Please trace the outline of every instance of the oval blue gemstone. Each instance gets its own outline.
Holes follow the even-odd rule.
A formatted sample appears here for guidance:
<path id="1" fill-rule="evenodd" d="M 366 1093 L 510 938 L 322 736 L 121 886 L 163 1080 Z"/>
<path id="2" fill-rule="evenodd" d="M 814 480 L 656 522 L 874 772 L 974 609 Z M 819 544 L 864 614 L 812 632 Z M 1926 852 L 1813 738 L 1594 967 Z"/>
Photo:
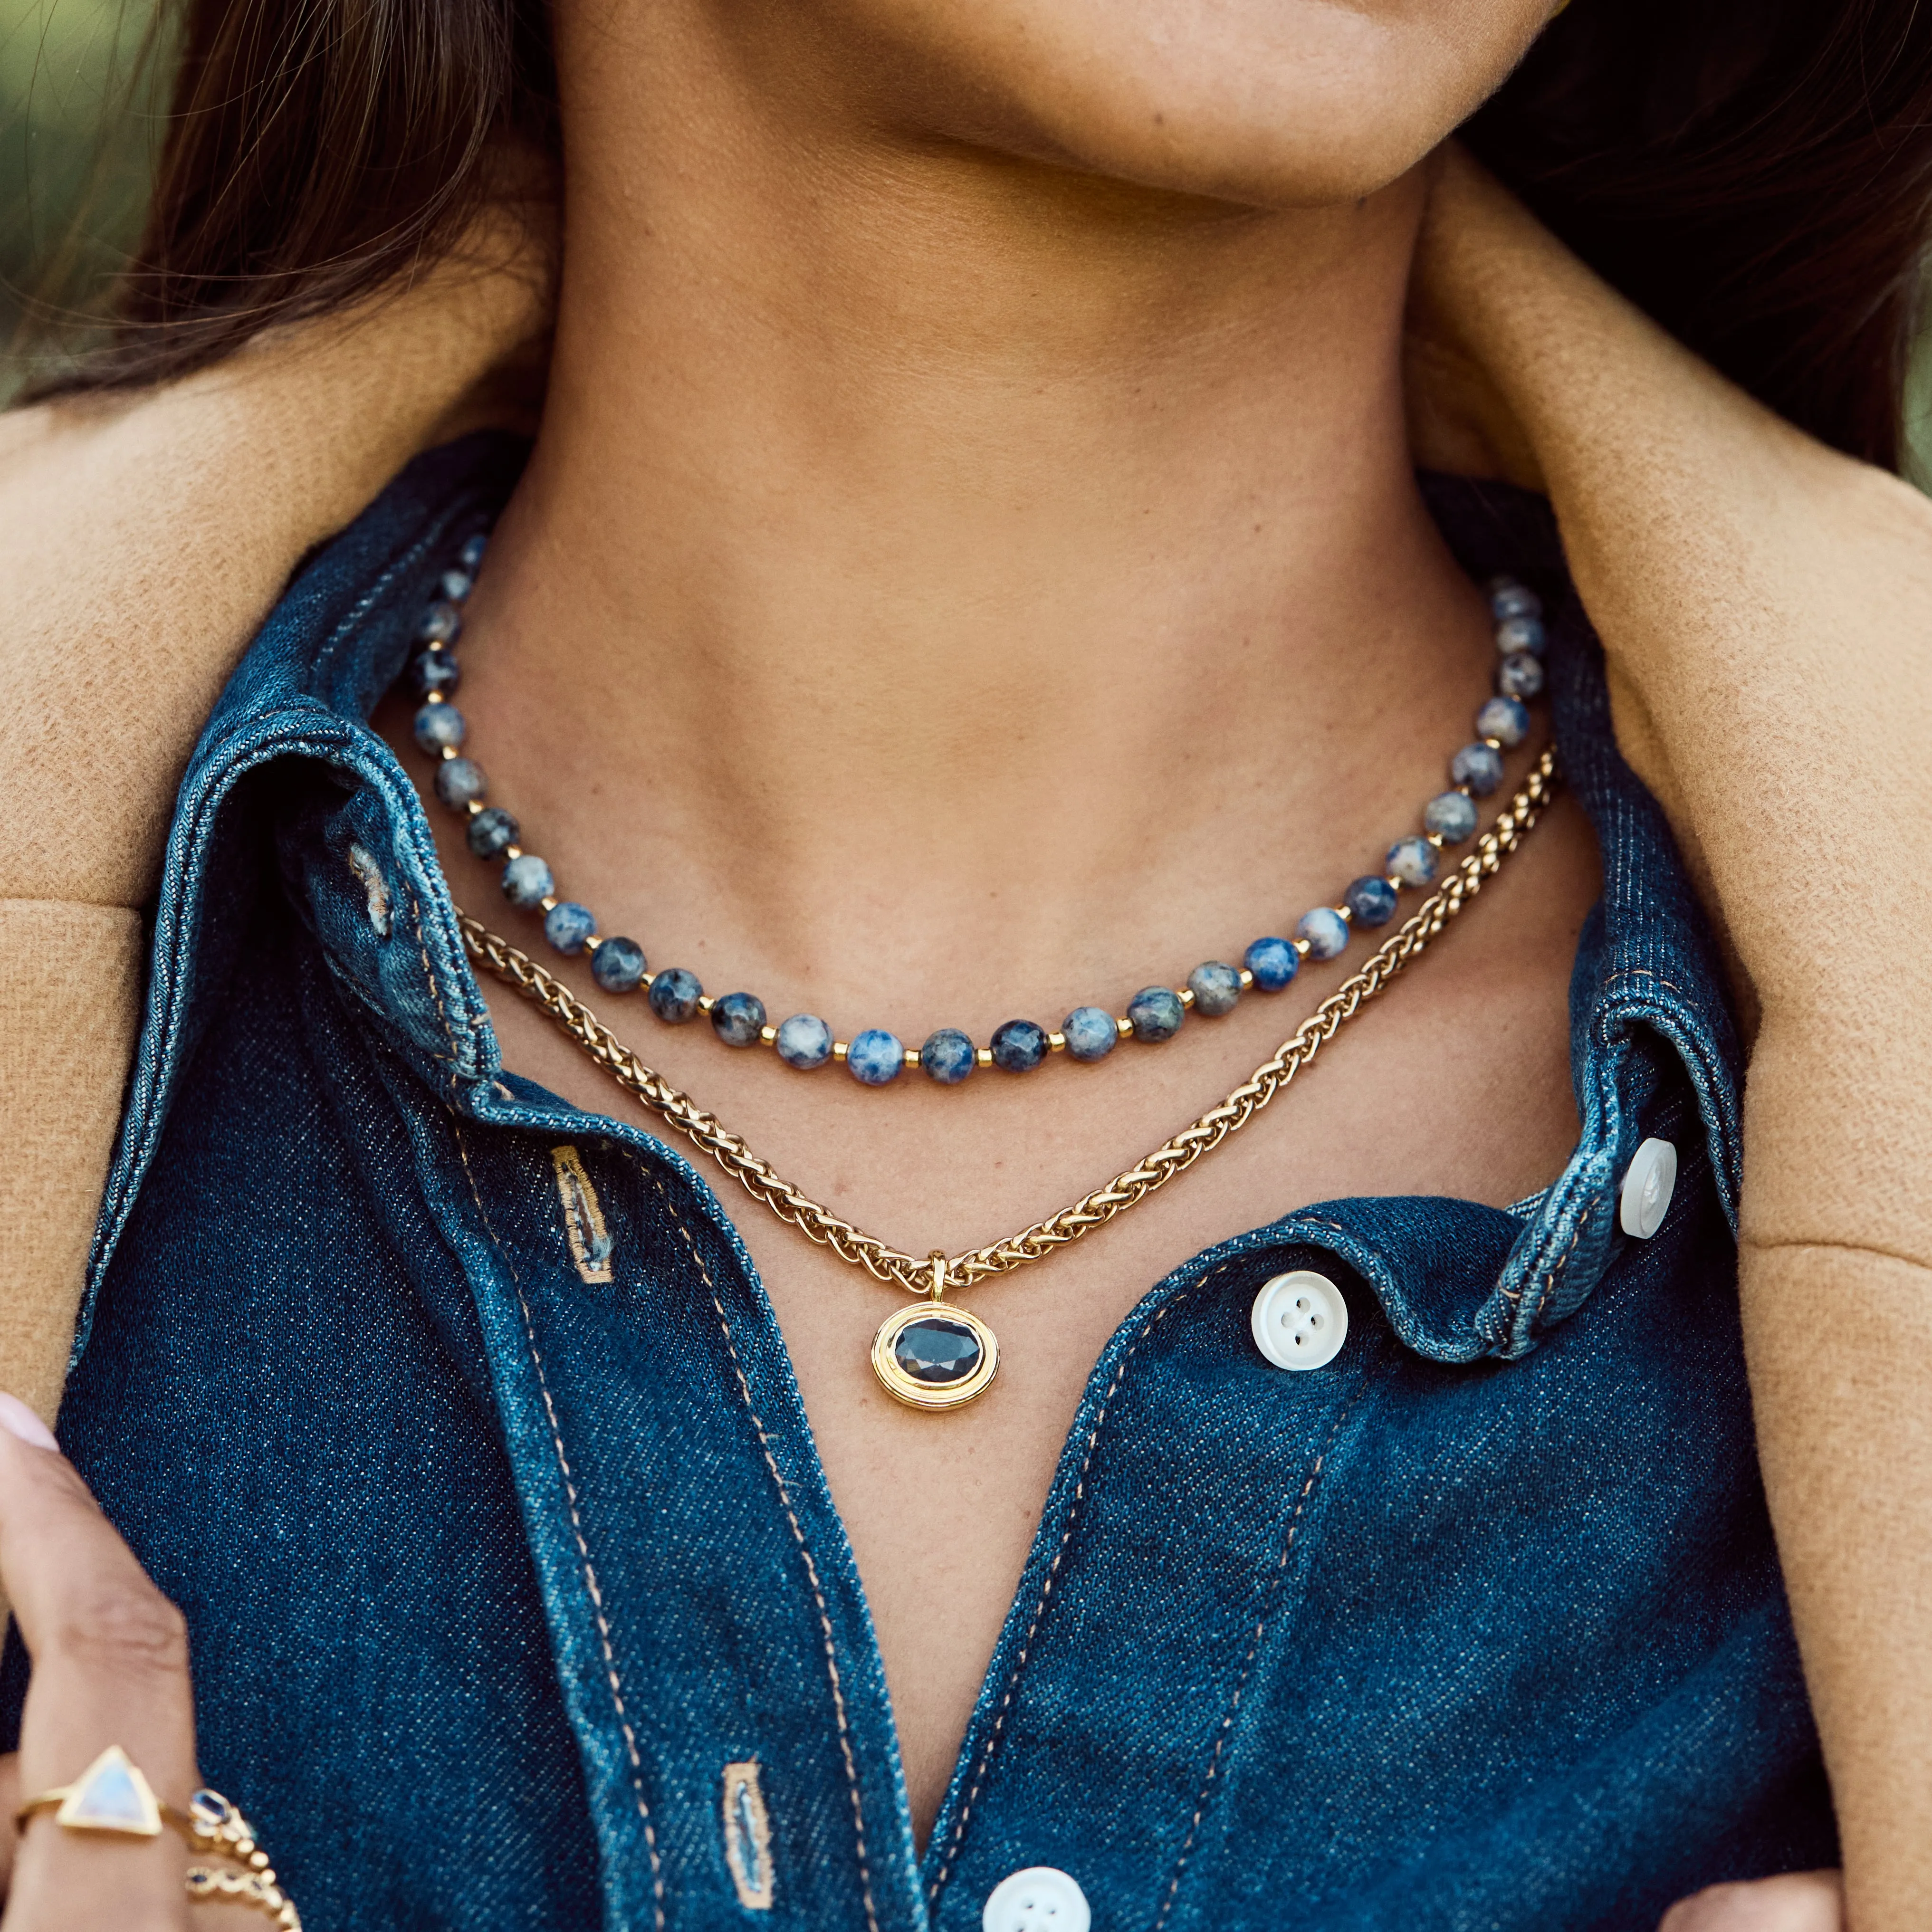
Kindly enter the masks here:
<path id="1" fill-rule="evenodd" d="M 1002 1024 L 992 1034 L 989 1044 L 994 1064 L 1006 1071 L 1018 1073 L 1036 1069 L 1049 1051 L 1046 1031 L 1034 1022 L 1016 1018 Z"/>
<path id="2" fill-rule="evenodd" d="M 724 1043 L 736 1048 L 757 1044 L 766 1022 L 766 1010 L 761 1000 L 750 993 L 739 992 L 724 995 L 714 1003 L 710 1016 L 714 1030 Z"/>
<path id="3" fill-rule="evenodd" d="M 424 698 L 434 691 L 446 697 L 453 694 L 460 683 L 460 671 L 457 660 L 439 649 L 423 650 L 412 659 L 410 668 L 410 684 L 416 697 Z"/>
<path id="4" fill-rule="evenodd" d="M 1424 838 L 1412 835 L 1396 841 L 1388 850 L 1386 861 L 1388 876 L 1407 886 L 1419 887 L 1431 883 L 1436 875 L 1438 862 L 1435 850 Z"/>
<path id="5" fill-rule="evenodd" d="M 704 989 L 696 976 L 685 969 L 675 968 L 662 970 L 651 980 L 647 997 L 652 1011 L 661 1019 L 672 1024 L 684 1024 L 695 1016 Z"/>
<path id="6" fill-rule="evenodd" d="M 1516 618 L 1540 616 L 1544 606 L 1538 594 L 1513 578 L 1500 578 L 1492 580 L 1490 586 L 1490 603 L 1492 616 L 1498 622 Z"/>
<path id="7" fill-rule="evenodd" d="M 433 753 L 460 746 L 466 729 L 463 714 L 452 704 L 428 702 L 415 714 L 413 732 L 417 743 L 424 752 Z"/>
<path id="8" fill-rule="evenodd" d="M 1521 699 L 1533 698 L 1542 690 L 1544 682 L 1544 668 L 1537 658 L 1527 653 L 1516 653 L 1504 658 L 1498 669 L 1497 685 L 1502 694 Z"/>
<path id="9" fill-rule="evenodd" d="M 904 1050 L 900 1040 L 886 1030 L 872 1028 L 860 1032 L 849 1044 L 846 1064 L 854 1078 L 869 1086 L 883 1086 L 897 1078 L 904 1067 Z"/>
<path id="10" fill-rule="evenodd" d="M 595 933 L 596 923 L 594 914 L 580 902 L 559 902 L 546 914 L 544 928 L 547 940 L 557 952 L 569 956 L 581 952 L 586 941 Z"/>
<path id="11" fill-rule="evenodd" d="M 1219 1017 L 1232 1010 L 1238 1002 L 1241 990 L 1239 974 L 1234 968 L 1216 961 L 1202 963 L 1190 971 L 1186 982 L 1194 996 L 1194 1010 L 1204 1016 Z"/>
<path id="12" fill-rule="evenodd" d="M 1112 1051 L 1120 1036 L 1114 1016 L 1104 1010 L 1087 1005 L 1070 1012 L 1064 1020 L 1061 1030 L 1069 1054 L 1077 1060 L 1090 1063 L 1100 1060 Z"/>
<path id="13" fill-rule="evenodd" d="M 471 758 L 461 756 L 440 763 L 434 777 L 434 788 L 440 801 L 454 809 L 460 809 L 484 796 L 488 784 L 482 766 Z"/>
<path id="14" fill-rule="evenodd" d="M 1464 746 L 1453 756 L 1449 769 L 1452 784 L 1467 787 L 1474 796 L 1486 798 L 1501 785 L 1504 770 L 1500 752 L 1478 740 Z"/>
<path id="15" fill-rule="evenodd" d="M 1130 1001 L 1126 1011 L 1136 1040 L 1157 1042 L 1169 1040 L 1180 1030 L 1186 1012 L 1174 990 L 1160 985 L 1142 988 Z"/>
<path id="16" fill-rule="evenodd" d="M 513 905 L 527 910 L 536 907 L 553 891 L 554 882 L 550 867 L 540 856 L 524 852 L 505 864 L 500 881 L 504 896 Z"/>
<path id="17" fill-rule="evenodd" d="M 454 604 L 445 599 L 437 599 L 428 606 L 418 624 L 417 634 L 420 640 L 430 644 L 446 645 L 456 640 L 461 627 L 461 614 Z"/>
<path id="18" fill-rule="evenodd" d="M 798 1013 L 778 1024 L 774 1047 L 781 1060 L 797 1070 L 808 1070 L 824 1064 L 830 1056 L 834 1040 L 830 1026 L 818 1016 Z"/>
<path id="19" fill-rule="evenodd" d="M 1546 646 L 1544 626 L 1538 617 L 1530 615 L 1508 618 L 1497 625 L 1494 635 L 1497 650 L 1505 656 L 1522 652 L 1540 657 Z"/>
<path id="20" fill-rule="evenodd" d="M 1531 717 L 1526 707 L 1516 698 L 1500 694 L 1487 700 L 1477 713 L 1474 725 L 1478 738 L 1493 739 L 1507 748 L 1520 745 L 1528 733 Z"/>
<path id="21" fill-rule="evenodd" d="M 928 1385 L 944 1386 L 965 1380 L 980 1367 L 984 1350 L 970 1326 L 940 1314 L 932 1314 L 909 1323 L 893 1339 L 893 1355 L 897 1365 L 912 1379 Z"/>
<path id="22" fill-rule="evenodd" d="M 473 577 L 479 568 L 487 548 L 488 538 L 485 535 L 478 532 L 466 540 L 458 554 L 458 560 L 460 567 Z"/>
<path id="23" fill-rule="evenodd" d="M 1312 908 L 1304 914 L 1296 926 L 1296 937 L 1307 942 L 1310 958 L 1324 962 L 1339 956 L 1346 948 L 1348 938 L 1349 926 L 1334 908 L 1324 906 Z"/>
<path id="24" fill-rule="evenodd" d="M 1393 916 L 1398 904 L 1398 894 L 1384 877 L 1366 874 L 1350 883 L 1343 898 L 1355 922 L 1370 929 L 1385 925 Z"/>
<path id="25" fill-rule="evenodd" d="M 632 938 L 614 935 L 600 942 L 592 955 L 591 966 L 592 975 L 599 986 L 613 993 L 628 993 L 634 990 L 642 980 L 647 965 L 644 950 Z"/>
<path id="26" fill-rule="evenodd" d="M 1479 820 L 1476 808 L 1469 797 L 1459 791 L 1447 791 L 1430 800 L 1424 808 L 1423 817 L 1426 831 L 1442 836 L 1448 844 L 1460 844 L 1474 832 Z"/>
<path id="27" fill-rule="evenodd" d="M 1251 943 L 1244 955 L 1244 964 L 1252 976 L 1255 988 L 1267 993 L 1285 988 L 1295 978 L 1300 962 L 1298 952 L 1286 939 L 1268 935 Z"/>
<path id="28" fill-rule="evenodd" d="M 518 840 L 520 826 L 512 814 L 499 807 L 486 808 L 470 820 L 466 836 L 470 850 L 479 858 L 493 859 Z"/>
<path id="29" fill-rule="evenodd" d="M 955 1028 L 942 1028 L 932 1034 L 920 1048 L 921 1069 L 936 1082 L 944 1084 L 956 1084 L 964 1080 L 974 1070 L 977 1063 L 974 1042 L 964 1031 Z"/>

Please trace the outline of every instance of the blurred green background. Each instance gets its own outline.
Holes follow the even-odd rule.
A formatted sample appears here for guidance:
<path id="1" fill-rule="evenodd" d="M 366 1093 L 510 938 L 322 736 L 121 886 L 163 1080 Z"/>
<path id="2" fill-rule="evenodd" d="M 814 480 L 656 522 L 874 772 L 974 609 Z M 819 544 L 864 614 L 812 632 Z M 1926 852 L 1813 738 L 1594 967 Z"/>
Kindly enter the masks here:
<path id="1" fill-rule="evenodd" d="M 24 306 L 51 267 L 59 269 L 58 284 L 82 303 L 105 284 L 137 221 L 142 184 L 158 130 L 152 81 L 165 60 L 141 58 L 154 20 L 154 0 L 0 0 L 0 404 L 32 372 L 16 341 Z M 1908 425 L 1917 447 L 1916 481 L 1932 486 L 1932 330 L 1917 361 L 1908 408 Z"/>

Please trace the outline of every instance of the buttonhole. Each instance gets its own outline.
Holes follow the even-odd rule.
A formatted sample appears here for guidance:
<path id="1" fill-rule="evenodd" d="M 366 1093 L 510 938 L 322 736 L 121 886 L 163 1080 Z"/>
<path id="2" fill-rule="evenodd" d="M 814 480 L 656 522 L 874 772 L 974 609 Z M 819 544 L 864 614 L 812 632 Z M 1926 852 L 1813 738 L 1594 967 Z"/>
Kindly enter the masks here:
<path id="1" fill-rule="evenodd" d="M 370 924 L 380 938 L 388 939 L 392 925 L 390 892 L 380 866 L 373 854 L 358 842 L 350 844 L 346 854 L 347 863 L 364 887 Z"/>
<path id="2" fill-rule="evenodd" d="M 749 1910 L 770 1910 L 772 1904 L 775 1876 L 771 1858 L 770 1826 L 760 1782 L 760 1767 L 754 1760 L 728 1763 L 723 1774 L 722 1825 L 726 1860 L 740 1906 Z"/>
<path id="3" fill-rule="evenodd" d="M 569 1250 L 580 1278 L 586 1283 L 606 1283 L 613 1279 L 612 1258 L 615 1245 L 608 1231 L 596 1193 L 576 1146 L 566 1143 L 552 1149 L 554 1168 Z"/>

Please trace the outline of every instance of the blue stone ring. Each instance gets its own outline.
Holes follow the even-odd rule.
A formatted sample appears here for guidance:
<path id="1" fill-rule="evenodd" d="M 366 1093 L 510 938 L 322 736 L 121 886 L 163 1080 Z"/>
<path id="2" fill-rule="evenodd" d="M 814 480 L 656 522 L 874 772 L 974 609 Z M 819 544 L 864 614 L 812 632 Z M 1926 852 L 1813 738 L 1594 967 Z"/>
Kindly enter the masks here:
<path id="1" fill-rule="evenodd" d="M 998 1371 L 998 1342 L 990 1327 L 969 1311 L 943 1303 L 946 1265 L 944 1253 L 936 1250 L 931 1258 L 934 1280 L 928 1298 L 898 1310 L 880 1325 L 872 1346 L 871 1360 L 876 1376 L 890 1395 L 907 1406 L 927 1411 L 950 1409 L 970 1402 L 990 1387 Z"/>

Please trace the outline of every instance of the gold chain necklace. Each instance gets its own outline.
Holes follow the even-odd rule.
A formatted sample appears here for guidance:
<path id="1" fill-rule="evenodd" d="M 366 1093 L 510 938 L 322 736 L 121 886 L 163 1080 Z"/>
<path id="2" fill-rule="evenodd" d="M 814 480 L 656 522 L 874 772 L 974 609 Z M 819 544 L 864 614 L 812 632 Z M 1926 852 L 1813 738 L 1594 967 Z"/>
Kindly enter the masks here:
<path id="1" fill-rule="evenodd" d="M 574 994 L 535 960 L 459 909 L 458 925 L 471 957 L 533 1003 L 615 1082 L 709 1155 L 773 1214 L 880 1281 L 920 1298 L 886 1318 L 874 1338 L 871 1360 L 881 1383 L 896 1400 L 921 1410 L 951 1409 L 974 1399 L 992 1383 L 998 1365 L 998 1339 L 981 1318 L 943 1299 L 946 1293 L 1039 1261 L 1138 1204 L 1237 1132 L 1294 1078 L 1334 1034 L 1435 940 L 1516 849 L 1554 794 L 1558 777 L 1554 751 L 1546 748 L 1504 811 L 1406 922 L 1306 1019 L 1247 1081 L 1137 1163 L 1069 1207 L 1001 1240 L 950 1257 L 936 1249 L 922 1261 L 846 1222 L 788 1183 L 735 1134 L 638 1058 Z"/>

